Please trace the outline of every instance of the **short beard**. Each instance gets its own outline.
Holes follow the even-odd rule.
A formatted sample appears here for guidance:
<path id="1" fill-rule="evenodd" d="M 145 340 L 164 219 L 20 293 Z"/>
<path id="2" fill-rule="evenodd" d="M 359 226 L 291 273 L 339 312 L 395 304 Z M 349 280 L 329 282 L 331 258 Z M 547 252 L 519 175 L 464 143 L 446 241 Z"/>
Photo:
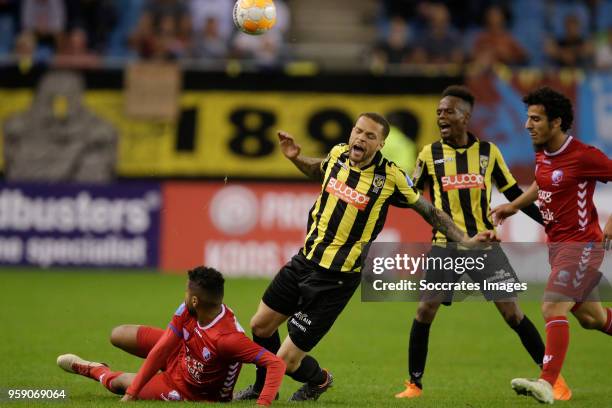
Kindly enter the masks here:
<path id="1" fill-rule="evenodd" d="M 193 306 L 187 305 L 187 309 L 190 316 L 191 315 L 193 317 L 197 317 L 197 311 Z"/>
<path id="2" fill-rule="evenodd" d="M 535 152 L 541 152 L 545 150 L 545 144 L 537 144 L 533 143 L 532 145 Z"/>

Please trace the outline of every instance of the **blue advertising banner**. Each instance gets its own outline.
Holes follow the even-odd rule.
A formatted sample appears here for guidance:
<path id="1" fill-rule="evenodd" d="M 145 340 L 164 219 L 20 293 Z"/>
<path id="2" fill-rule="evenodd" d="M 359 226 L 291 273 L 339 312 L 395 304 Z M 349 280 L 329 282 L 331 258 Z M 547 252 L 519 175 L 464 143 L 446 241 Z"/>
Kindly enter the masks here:
<path id="1" fill-rule="evenodd" d="M 159 183 L 122 183 L 110 185 L 7 184 L 0 184 L 0 265 L 33 265 L 43 267 L 61 266 L 66 267 L 99 267 L 158 268 L 161 196 Z"/>

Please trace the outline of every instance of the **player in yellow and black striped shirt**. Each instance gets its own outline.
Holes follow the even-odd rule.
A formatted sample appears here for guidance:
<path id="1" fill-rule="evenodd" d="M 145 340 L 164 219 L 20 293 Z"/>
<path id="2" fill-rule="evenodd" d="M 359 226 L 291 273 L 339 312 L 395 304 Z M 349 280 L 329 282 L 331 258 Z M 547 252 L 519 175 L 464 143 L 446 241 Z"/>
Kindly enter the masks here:
<path id="1" fill-rule="evenodd" d="M 307 354 L 328 331 L 353 294 L 360 282 L 361 252 L 364 245 L 371 243 L 382 229 L 389 205 L 413 208 L 438 230 L 443 231 L 451 240 L 465 243 L 489 240 L 494 236 L 491 232 L 484 232 L 471 238 L 458 228 L 444 212 L 434 207 L 412 187 L 412 181 L 394 164 L 385 159 L 380 152 L 389 131 L 389 124 L 381 115 L 367 112 L 359 116 L 352 130 L 348 144 L 341 144 L 332 149 L 325 160 L 300 156 L 300 148 L 291 135 L 279 132 L 281 150 L 302 172 L 312 178 L 322 181 L 320 194 L 310 211 L 304 247 L 278 273 L 264 294 L 251 325 L 254 341 L 282 357 L 287 364 L 287 372 L 292 378 L 305 384 L 292 396 L 290 400 L 315 400 L 331 385 L 333 378 L 327 371 L 321 370 L 316 360 Z M 236 399 L 256 399 L 262 388 L 266 373 L 258 369 L 256 384 L 237 394 Z M 281 345 L 277 328 L 287 319 L 289 335 Z"/>
<path id="2" fill-rule="evenodd" d="M 423 148 L 418 157 L 414 175 L 415 186 L 422 191 L 428 185 L 433 204 L 450 216 L 457 225 L 470 236 L 494 228 L 489 207 L 493 183 L 510 202 L 523 193 L 507 167 L 497 146 L 491 142 L 481 141 L 467 130 L 474 103 L 474 97 L 467 88 L 460 86 L 451 86 L 444 91 L 437 110 L 437 121 L 442 139 Z M 422 298 L 412 325 L 409 344 L 409 369 L 410 381 L 406 381 L 406 390 L 396 395 L 397 398 L 415 398 L 422 394 L 422 377 L 425 369 L 428 346 L 429 330 L 441 303 L 450 304 L 452 293 L 436 298 Z M 497 308 L 510 327 L 516 331 L 526 349 L 537 364 L 541 366 L 544 353 L 544 345 L 536 328 L 520 309 L 515 297 L 496 297 L 490 293 L 484 293 L 486 300 L 494 300 Z M 488 252 L 487 271 L 477 279 L 491 279 L 495 272 L 502 271 L 508 281 L 516 281 L 516 275 L 506 257 L 498 246 Z M 430 257 L 462 256 L 466 253 L 446 245 L 448 234 L 434 227 Z M 452 271 L 427 270 L 426 277 L 441 277 L 445 281 L 455 281 L 462 276 Z M 533 205 L 524 209 L 525 213 L 542 225 L 542 219 L 537 207 Z"/>

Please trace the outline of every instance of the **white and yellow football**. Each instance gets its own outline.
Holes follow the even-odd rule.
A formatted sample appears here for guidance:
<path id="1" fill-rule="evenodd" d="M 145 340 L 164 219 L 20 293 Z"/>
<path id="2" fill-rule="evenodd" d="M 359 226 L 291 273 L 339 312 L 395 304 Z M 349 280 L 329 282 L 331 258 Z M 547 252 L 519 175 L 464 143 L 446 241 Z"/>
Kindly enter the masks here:
<path id="1" fill-rule="evenodd" d="M 259 35 L 265 33 L 273 27 L 276 21 L 276 9 L 273 0 L 237 0 L 234 6 L 233 13 L 233 17 L 234 23 L 238 29 L 248 34 L 255 35 Z"/>

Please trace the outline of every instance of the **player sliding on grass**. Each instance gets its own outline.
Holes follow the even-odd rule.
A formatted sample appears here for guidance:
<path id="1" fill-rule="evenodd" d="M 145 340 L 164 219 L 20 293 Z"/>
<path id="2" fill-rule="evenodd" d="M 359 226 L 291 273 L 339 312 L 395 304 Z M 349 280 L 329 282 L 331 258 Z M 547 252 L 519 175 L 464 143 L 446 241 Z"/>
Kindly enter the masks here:
<path id="1" fill-rule="evenodd" d="M 593 194 L 597 181 L 606 182 L 612 180 L 612 160 L 595 147 L 583 143 L 566 133 L 572 125 L 573 117 L 571 102 L 563 95 L 549 88 L 541 88 L 522 98 L 528 108 L 525 126 L 531 136 L 536 153 L 535 183 L 526 192 L 509 204 L 502 205 L 492 210 L 492 214 L 498 223 L 539 199 L 540 210 L 544 219 L 549 249 L 549 260 L 552 270 L 545 290 L 542 311 L 546 324 L 546 347 L 540 379 L 517 378 L 511 381 L 512 388 L 519 394 L 529 395 L 543 403 L 554 403 L 552 386 L 559 377 L 569 343 L 569 325 L 566 314 L 571 311 L 584 328 L 598 330 L 612 336 L 612 309 L 603 307 L 596 297 L 596 288 L 602 275 L 598 270 L 602 263 L 605 251 L 611 247 L 612 233 L 612 216 L 608 219 L 603 233 L 599 225 L 597 212 L 593 202 Z"/>
<path id="2" fill-rule="evenodd" d="M 492 220 L 488 214 L 493 183 L 510 201 L 520 196 L 522 191 L 507 167 L 499 149 L 495 144 L 477 139 L 468 129 L 475 98 L 465 86 L 450 86 L 443 93 L 437 109 L 437 119 L 441 140 L 425 146 L 418 156 L 414 177 L 415 186 L 422 191 L 429 184 L 434 205 L 449 215 L 470 236 L 493 228 Z M 422 380 L 426 364 L 430 329 L 441 304 L 451 305 L 453 297 L 452 291 L 447 293 L 425 293 L 420 302 L 411 328 L 408 351 L 410 380 L 405 382 L 405 390 L 397 394 L 395 398 L 416 398 L 422 395 Z M 539 333 L 531 321 L 520 309 L 515 295 L 483 290 L 483 295 L 487 300 L 492 301 L 508 325 L 516 332 L 525 348 L 535 362 L 541 366 L 544 355 L 544 345 Z M 504 252 L 497 246 L 484 252 L 487 259 L 486 268 L 478 273 L 468 272 L 469 277 L 484 287 L 483 281 L 494 282 L 517 283 L 518 279 Z M 449 247 L 444 231 L 434 230 L 431 250 L 428 256 L 437 258 L 470 256 L 474 258 L 481 254 Z M 434 268 L 426 271 L 425 278 L 429 281 L 455 282 L 463 277 L 454 271 Z M 572 393 L 561 378 L 555 388 L 557 399 L 569 399 Z M 522 210 L 537 222 L 542 223 L 542 217 L 534 204 Z M 500 278 L 498 271 L 505 272 Z"/>
<path id="3" fill-rule="evenodd" d="M 251 322 L 254 341 L 283 358 L 287 365 L 287 375 L 305 384 L 291 396 L 292 401 L 315 400 L 332 385 L 333 377 L 327 370 L 321 369 L 318 362 L 309 353 L 330 329 L 360 283 L 361 257 L 363 245 L 373 242 L 383 227 L 389 205 L 412 208 L 436 229 L 442 231 L 451 241 L 473 243 L 494 239 L 494 234 L 489 230 L 470 238 L 454 224 L 450 217 L 423 198 L 412 188 L 411 181 L 397 166 L 384 158 L 380 152 L 389 133 L 389 123 L 381 116 L 374 113 L 364 113 L 359 116 L 350 134 L 349 143 L 334 146 L 325 160 L 300 156 L 301 149 L 292 136 L 284 132 L 278 134 L 282 153 L 306 175 L 322 182 L 321 191 L 309 214 L 306 239 L 303 248 L 282 268 L 268 287 Z M 258 398 L 264 385 L 265 371 L 259 367 L 255 384 L 237 394 L 236 399 L 241 400 Z M 288 319 L 288 336 L 281 345 L 278 327 Z"/>
<path id="4" fill-rule="evenodd" d="M 260 405 L 270 405 L 280 387 L 286 366 L 282 360 L 254 343 L 245 336 L 232 311 L 223 304 L 224 280 L 222 274 L 212 268 L 198 267 L 188 272 L 189 277 L 187 285 L 185 301 L 179 306 L 165 331 L 155 327 L 132 325 L 119 326 L 112 331 L 111 340 L 113 344 L 132 354 L 146 359 L 137 374 L 112 371 L 106 364 L 87 361 L 73 354 L 66 354 L 58 357 L 57 362 L 62 369 L 94 379 L 112 392 L 118 394 L 125 394 L 121 401 L 140 400 L 178 400 L 224 402 L 231 400 L 233 390 L 243 363 L 252 363 L 267 369 L 264 388 L 256 402 Z"/>

